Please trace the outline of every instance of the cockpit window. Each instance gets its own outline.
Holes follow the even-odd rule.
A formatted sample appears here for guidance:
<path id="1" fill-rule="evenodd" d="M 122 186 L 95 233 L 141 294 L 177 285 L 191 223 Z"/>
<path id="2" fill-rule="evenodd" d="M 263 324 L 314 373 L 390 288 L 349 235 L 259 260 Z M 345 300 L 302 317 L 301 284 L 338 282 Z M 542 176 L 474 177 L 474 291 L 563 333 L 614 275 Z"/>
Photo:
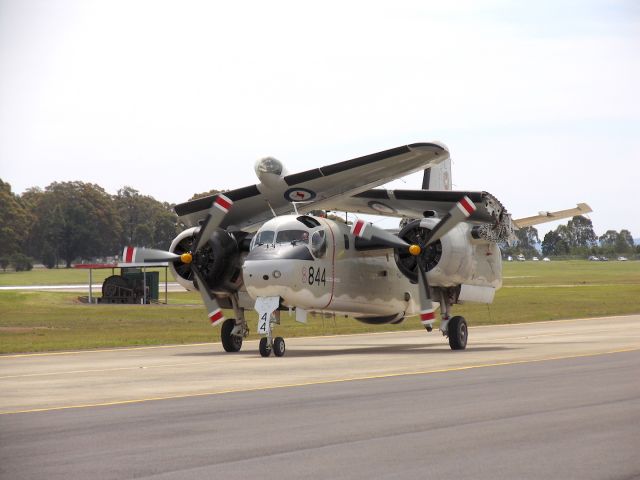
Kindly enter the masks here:
<path id="1" fill-rule="evenodd" d="M 266 231 L 262 231 L 257 234 L 253 241 L 253 246 L 265 244 L 273 244 L 274 240 L 275 232 L 267 230 Z"/>
<path id="2" fill-rule="evenodd" d="M 325 233 L 322 229 L 314 233 L 312 237 L 311 246 L 312 254 L 317 258 L 321 258 L 325 255 L 327 247 Z"/>
<path id="3" fill-rule="evenodd" d="M 309 232 L 302 230 L 282 230 L 277 233 L 276 243 L 293 243 L 291 242 L 299 243 L 303 243 L 308 244 L 309 240 Z"/>

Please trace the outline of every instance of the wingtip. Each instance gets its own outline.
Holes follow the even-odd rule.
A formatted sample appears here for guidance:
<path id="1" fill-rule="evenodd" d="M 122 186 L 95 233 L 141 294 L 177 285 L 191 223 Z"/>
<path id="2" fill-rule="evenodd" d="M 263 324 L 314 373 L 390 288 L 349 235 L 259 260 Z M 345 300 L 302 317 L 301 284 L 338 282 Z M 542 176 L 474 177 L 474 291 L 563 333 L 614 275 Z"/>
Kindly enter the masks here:
<path id="1" fill-rule="evenodd" d="M 592 208 L 587 204 L 585 203 L 579 203 L 577 206 L 578 209 L 583 213 L 588 213 L 593 212 Z"/>
<path id="2" fill-rule="evenodd" d="M 430 142 L 422 142 L 414 143 L 407 146 L 411 149 L 430 148 L 432 148 L 435 146 L 440 148 L 449 153 L 449 149 L 446 144 L 440 141 L 432 141 Z"/>

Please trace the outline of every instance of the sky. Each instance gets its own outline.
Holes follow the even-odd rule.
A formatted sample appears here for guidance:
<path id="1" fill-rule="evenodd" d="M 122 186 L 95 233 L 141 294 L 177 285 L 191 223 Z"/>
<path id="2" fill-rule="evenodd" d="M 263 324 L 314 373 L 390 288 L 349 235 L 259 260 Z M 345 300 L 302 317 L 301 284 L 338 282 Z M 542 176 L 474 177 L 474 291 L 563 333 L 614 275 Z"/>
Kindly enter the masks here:
<path id="1" fill-rule="evenodd" d="M 259 157 L 274 156 L 292 173 L 415 142 L 438 140 L 449 146 L 453 163 L 453 189 L 489 191 L 517 218 L 588 202 L 596 234 L 625 228 L 640 238 L 640 217 L 635 206 L 640 176 L 640 4 L 636 0 L 447 1 L 249 1 L 77 0 L 0 0 L 0 177 L 18 193 L 58 181 L 78 180 L 96 183 L 113 193 L 126 184 L 161 201 L 183 203 L 195 192 L 237 188 L 257 182 L 252 166 Z M 389 188 L 420 188 L 421 174 L 390 183 Z M 558 222 L 539 226 L 541 236 Z"/>

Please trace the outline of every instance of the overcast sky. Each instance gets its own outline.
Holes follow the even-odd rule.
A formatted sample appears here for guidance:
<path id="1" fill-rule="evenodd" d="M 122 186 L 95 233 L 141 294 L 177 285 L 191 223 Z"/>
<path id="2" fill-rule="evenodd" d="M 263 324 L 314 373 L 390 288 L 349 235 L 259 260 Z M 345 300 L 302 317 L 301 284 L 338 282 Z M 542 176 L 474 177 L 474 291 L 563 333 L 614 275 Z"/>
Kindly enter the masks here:
<path id="1" fill-rule="evenodd" d="M 449 146 L 453 161 L 453 182 L 456 189 L 485 190 L 495 194 L 516 218 L 547 210 L 569 208 L 582 201 L 592 205 L 595 233 L 626 228 L 639 238 L 640 130 L 640 1 L 385 1 L 261 2 L 0 0 L 0 177 L 20 193 L 30 186 L 44 187 L 54 181 L 80 180 L 99 184 L 112 194 L 126 184 L 165 202 L 183 202 L 196 192 L 255 184 L 254 160 L 269 155 L 281 159 L 291 173 L 414 142 L 440 140 Z M 400 188 L 420 188 L 420 178 L 412 177 L 391 185 Z M 541 234 L 557 224 L 539 227 Z"/>

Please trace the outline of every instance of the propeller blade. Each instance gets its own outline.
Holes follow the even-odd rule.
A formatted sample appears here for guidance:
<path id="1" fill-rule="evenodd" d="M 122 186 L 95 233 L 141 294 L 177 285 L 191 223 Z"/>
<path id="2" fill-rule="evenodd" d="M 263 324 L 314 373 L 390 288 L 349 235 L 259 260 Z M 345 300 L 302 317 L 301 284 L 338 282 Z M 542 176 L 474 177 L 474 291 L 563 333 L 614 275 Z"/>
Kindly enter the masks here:
<path id="1" fill-rule="evenodd" d="M 195 244 L 195 252 L 201 249 L 206 243 L 215 229 L 219 227 L 226 215 L 232 207 L 233 203 L 229 198 L 222 194 L 218 194 L 215 199 L 203 224 L 198 234 Z"/>
<path id="2" fill-rule="evenodd" d="M 183 257 L 181 256 L 167 251 L 137 247 L 128 246 L 124 248 L 122 259 L 125 263 L 137 263 L 160 262 L 179 260 Z"/>
<path id="3" fill-rule="evenodd" d="M 476 209 L 475 204 L 465 195 L 441 220 L 429 233 L 426 238 L 424 246 L 427 246 L 439 239 L 461 222 L 467 219 Z M 426 227 L 421 224 L 421 226 Z"/>
<path id="4" fill-rule="evenodd" d="M 208 317 L 213 327 L 224 321 L 225 319 L 222 309 L 219 306 L 215 298 L 211 294 L 204 278 L 195 264 L 192 264 L 191 269 L 198 282 L 198 290 L 200 293 L 208 313 Z"/>
<path id="5" fill-rule="evenodd" d="M 411 244 L 409 244 L 397 236 L 391 233 L 377 227 L 370 223 L 366 222 L 363 220 L 358 220 L 352 225 L 351 232 L 354 236 L 368 240 L 370 240 L 374 237 L 391 248 L 409 248 Z"/>
<path id="6" fill-rule="evenodd" d="M 429 292 L 429 287 L 425 271 L 423 266 L 418 258 L 418 281 L 420 305 L 420 320 L 424 327 L 431 327 L 435 319 L 435 310 Z"/>

